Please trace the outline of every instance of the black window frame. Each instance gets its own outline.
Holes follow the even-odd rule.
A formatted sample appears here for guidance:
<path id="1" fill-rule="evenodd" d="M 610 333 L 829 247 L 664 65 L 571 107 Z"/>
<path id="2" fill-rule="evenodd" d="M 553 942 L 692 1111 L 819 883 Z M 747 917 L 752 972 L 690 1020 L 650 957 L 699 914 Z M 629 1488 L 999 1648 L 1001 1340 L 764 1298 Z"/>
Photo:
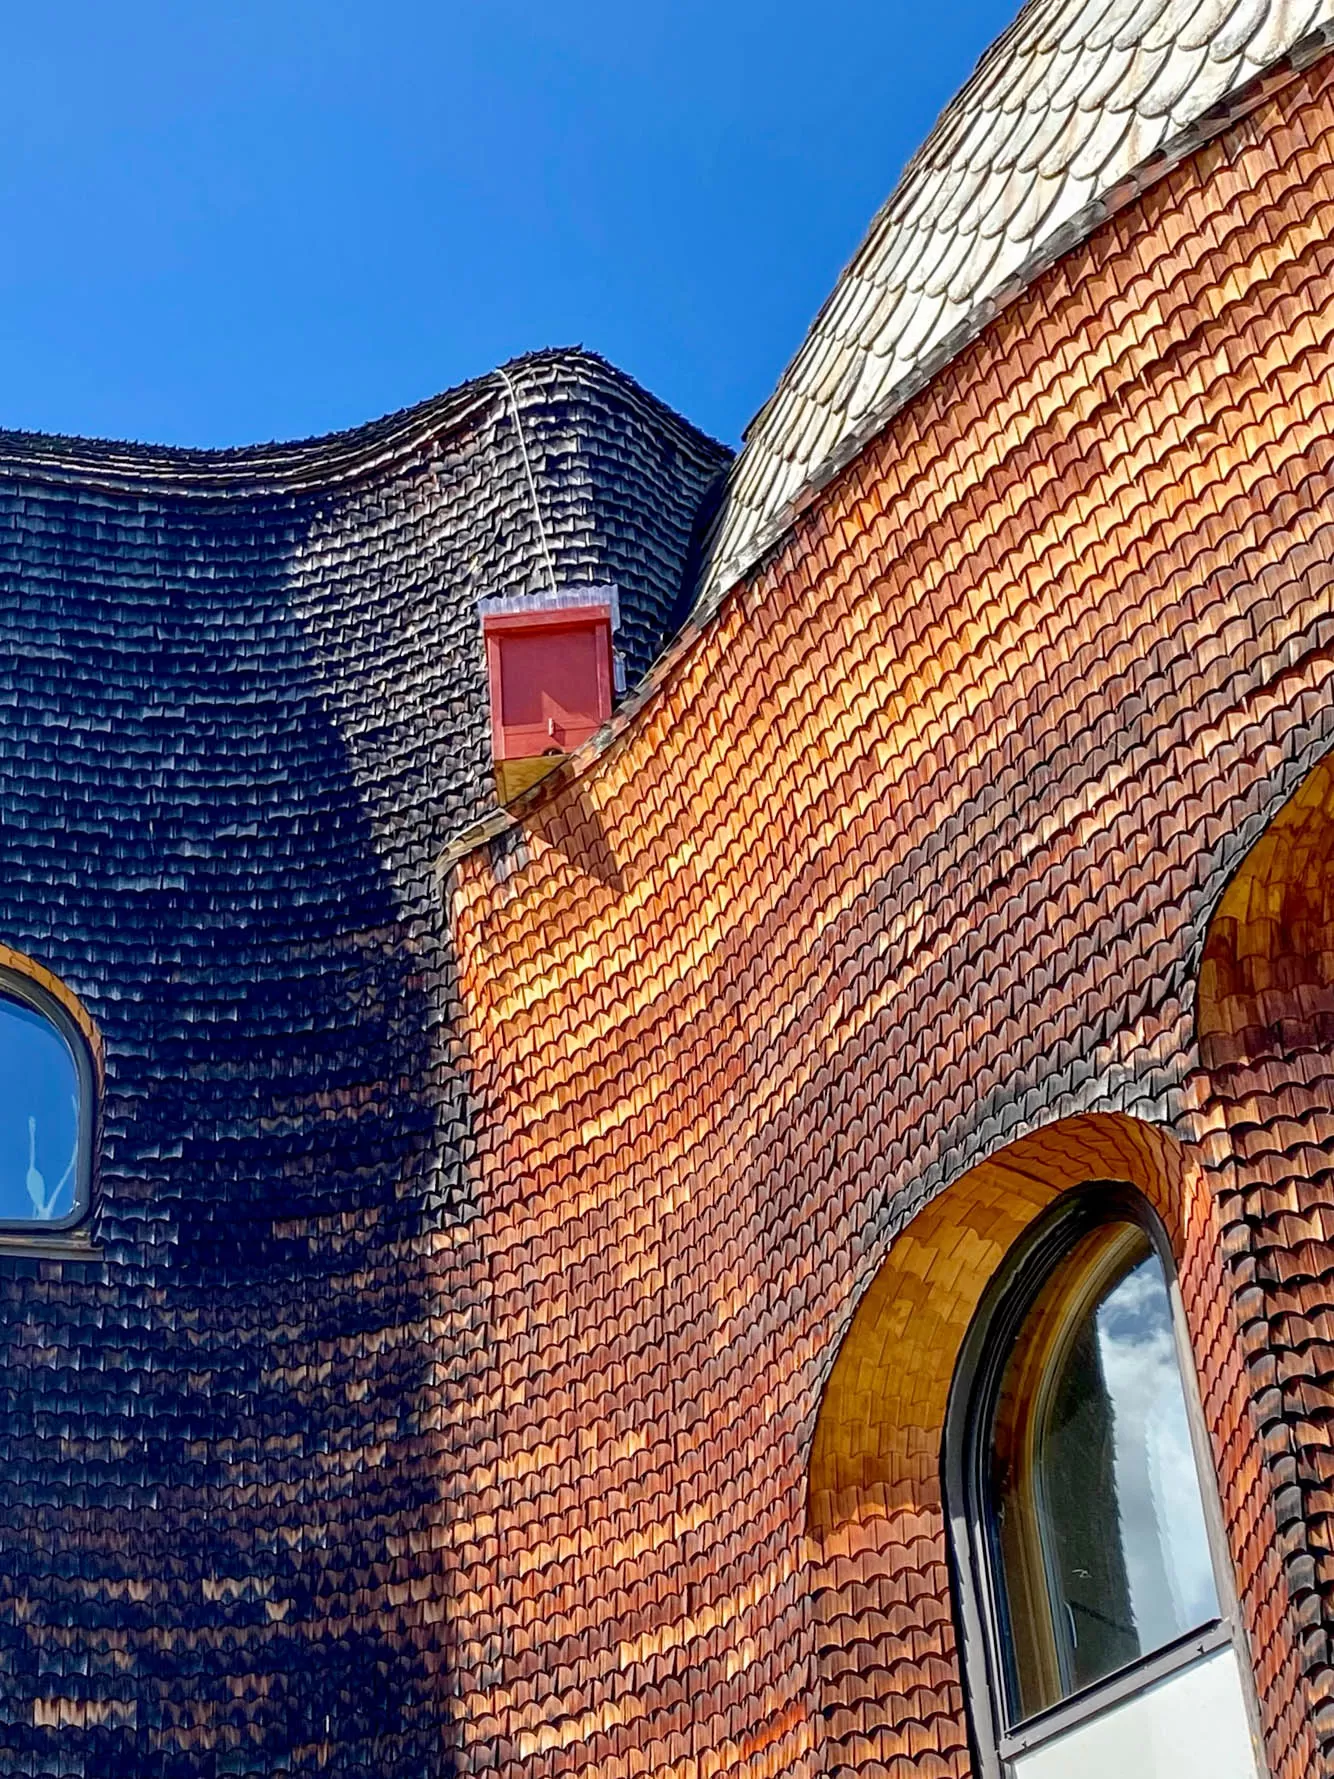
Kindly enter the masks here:
<path id="1" fill-rule="evenodd" d="M 1062 1193 L 1015 1242 L 984 1292 L 960 1350 L 948 1399 L 942 1457 L 948 1548 L 970 1736 L 979 1779 L 1003 1779 L 1010 1761 L 1098 1716 L 1219 1649 L 1232 1645 L 1237 1655 L 1252 1742 L 1261 1773 L 1266 1770 L 1250 1653 L 1240 1617 L 1233 1567 L 1172 1250 L 1163 1223 L 1142 1193 L 1126 1182 L 1095 1179 Z M 1028 1314 L 1044 1285 L 1080 1240 L 1100 1227 L 1126 1221 L 1140 1226 L 1163 1268 L 1220 1610 L 1219 1617 L 1026 1719 L 1009 1723 L 1004 1629 L 995 1541 L 985 1519 L 986 1467 L 992 1420 L 1005 1367 Z"/>
<path id="2" fill-rule="evenodd" d="M 97 1073 L 87 1037 L 67 1007 L 35 979 L 10 966 L 0 964 L 0 1001 L 17 1002 L 51 1023 L 68 1045 L 75 1063 L 79 1097 L 73 1207 L 63 1217 L 50 1219 L 27 1218 L 15 1219 L 0 1218 L 0 1232 L 9 1247 L 24 1241 L 39 1245 L 51 1236 L 67 1233 L 85 1222 L 91 1213 L 93 1196 L 93 1166 L 97 1112 Z"/>

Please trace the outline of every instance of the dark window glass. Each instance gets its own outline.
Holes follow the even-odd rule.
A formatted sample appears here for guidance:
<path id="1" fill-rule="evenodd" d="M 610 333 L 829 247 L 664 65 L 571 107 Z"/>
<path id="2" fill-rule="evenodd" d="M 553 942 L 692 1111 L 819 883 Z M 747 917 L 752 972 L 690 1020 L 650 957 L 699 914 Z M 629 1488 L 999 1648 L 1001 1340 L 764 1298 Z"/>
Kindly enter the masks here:
<path id="1" fill-rule="evenodd" d="M 0 995 L 0 1222 L 50 1224 L 68 1222 L 79 1207 L 82 1076 L 70 1041 L 53 1021 L 37 1009 L 9 996 Z"/>
<path id="2" fill-rule="evenodd" d="M 1048 1278 L 1028 1312 L 1004 1371 L 991 1429 L 988 1469 L 990 1533 L 1000 1572 L 1012 1720 L 1030 1716 L 1220 1615 L 1163 1267 L 1143 1230 L 1129 1222 L 1106 1225 L 1084 1238 Z"/>

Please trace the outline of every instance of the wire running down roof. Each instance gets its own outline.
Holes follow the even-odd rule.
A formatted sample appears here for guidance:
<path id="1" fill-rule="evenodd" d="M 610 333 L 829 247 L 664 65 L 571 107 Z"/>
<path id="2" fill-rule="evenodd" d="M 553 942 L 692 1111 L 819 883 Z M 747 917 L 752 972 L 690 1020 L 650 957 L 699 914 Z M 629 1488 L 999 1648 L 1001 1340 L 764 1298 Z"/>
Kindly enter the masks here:
<path id="1" fill-rule="evenodd" d="M 1228 100 L 1286 57 L 1300 64 L 1334 40 L 1334 0 L 1031 0 L 945 111 L 876 219 L 770 399 L 750 426 L 719 513 L 699 584 L 701 617 L 782 538 L 807 495 L 828 481 L 1011 297 L 1157 172 L 1189 153 L 1229 114 Z"/>

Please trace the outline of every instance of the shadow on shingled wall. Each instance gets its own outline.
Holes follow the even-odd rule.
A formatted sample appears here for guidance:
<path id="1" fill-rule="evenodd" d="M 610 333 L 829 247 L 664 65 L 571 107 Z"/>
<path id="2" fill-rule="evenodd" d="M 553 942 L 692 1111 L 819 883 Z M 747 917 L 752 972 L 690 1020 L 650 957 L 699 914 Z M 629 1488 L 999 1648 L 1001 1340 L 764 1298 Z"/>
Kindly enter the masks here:
<path id="1" fill-rule="evenodd" d="M 578 876 L 590 879 L 618 896 L 625 888 L 622 870 L 599 812 L 590 798 L 583 783 L 577 778 L 566 783 L 558 799 L 539 799 L 520 815 L 525 844 L 535 840 L 558 851 Z"/>
<path id="2" fill-rule="evenodd" d="M 329 633 L 367 623 L 357 599 L 314 611 L 302 590 L 313 515 L 296 499 L 258 504 L 109 498 L 96 516 L 59 485 L 1 488 L 0 937 L 58 972 L 82 997 L 105 1035 L 108 1066 L 93 1265 L 0 1259 L 0 1773 L 149 1776 L 297 1773 L 420 1775 L 449 1771 L 443 1614 L 423 1607 L 418 1534 L 438 1509 L 443 1414 L 427 1388 L 449 1286 L 432 1272 L 428 1234 L 443 1210 L 463 1214 L 462 1090 L 447 1033 L 453 962 L 415 903 L 411 859 L 431 852 L 437 811 L 408 810 L 424 832 L 389 831 L 367 806 L 357 740 L 392 693 L 395 660 L 371 647 L 364 683 L 336 685 Z M 442 1179 L 440 1142 L 456 1132 Z"/>
<path id="3" fill-rule="evenodd" d="M 452 1694 L 463 1687 L 449 1629 L 468 1532 L 458 1500 L 494 1448 L 486 1404 L 489 1271 L 476 1226 L 456 971 L 433 868 L 444 843 L 491 803 L 485 668 L 475 606 L 481 594 L 575 584 L 619 587 L 632 676 L 657 651 L 701 498 L 728 455 L 589 353 L 549 352 L 346 438 L 214 455 L 0 434 L 0 939 L 63 976 L 101 1026 L 109 1062 L 93 1262 L 0 1259 L 0 1772 L 126 1779 L 322 1773 L 420 1779 L 453 1769 Z"/>

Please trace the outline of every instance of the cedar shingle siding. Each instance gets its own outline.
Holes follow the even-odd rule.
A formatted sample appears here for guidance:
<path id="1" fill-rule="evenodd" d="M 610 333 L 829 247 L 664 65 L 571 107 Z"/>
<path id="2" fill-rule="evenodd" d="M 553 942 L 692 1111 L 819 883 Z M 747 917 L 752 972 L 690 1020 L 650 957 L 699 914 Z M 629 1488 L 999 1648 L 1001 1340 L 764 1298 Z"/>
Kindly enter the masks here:
<path id="1" fill-rule="evenodd" d="M 394 420 L 310 445 L 215 455 L 0 436 L 0 843 L 0 939 L 58 973 L 83 999 L 105 1038 L 107 1075 L 92 1262 L 0 1258 L 0 1773 L 128 1775 L 435 1772 L 448 1741 L 451 1581 L 440 1545 L 455 1477 L 475 1462 L 453 1404 L 478 1364 L 482 1308 L 452 1271 L 471 1252 L 476 1212 L 454 960 L 433 887 L 435 853 L 490 797 L 489 725 L 477 597 L 543 588 L 547 572 L 504 386 L 490 377 Z M 569 351 L 511 366 L 554 565 L 563 583 L 619 583 L 631 673 L 647 665 L 679 596 L 699 506 L 725 455 L 599 360 Z"/>
<path id="2" fill-rule="evenodd" d="M 544 1779 L 575 1772 L 962 1776 L 970 1771 L 940 1503 L 940 1419 L 966 1312 L 1026 1215 L 1081 1177 L 1133 1179 L 1160 1205 L 1176 1246 L 1276 1779 L 1331 1771 L 1334 1128 L 1324 1024 L 1266 1008 L 1287 1046 L 1196 1047 L 1197 986 L 1214 908 L 1256 841 L 1334 743 L 1334 63 L 1326 59 L 1168 175 L 1052 268 L 940 373 L 817 499 L 774 555 L 681 648 L 660 695 L 615 748 L 545 798 L 525 822 L 526 865 L 477 849 L 459 865 L 451 894 L 478 1126 L 490 1335 L 475 1397 L 496 1454 L 462 1489 L 471 1579 L 454 1621 L 468 1769 Z M 1307 926 L 1270 947 L 1298 1002 L 1325 954 L 1318 906 L 1265 897 L 1268 863 L 1209 946 L 1217 1011 L 1246 1037 L 1266 909 L 1297 906 Z M 906 1382 L 932 1340 L 933 1394 L 882 1436 L 821 1420 L 831 1370 L 871 1282 L 900 1263 L 910 1277 L 855 1353 L 866 1400 L 917 1403 Z M 908 1262 L 894 1240 L 943 1195 L 943 1212 Z"/>
<path id="3" fill-rule="evenodd" d="M 60 976 L 97 1022 L 107 1066 L 91 1256 L 0 1252 L 0 1775 L 487 1775 L 499 1779 L 965 1779 L 972 1771 L 939 1462 L 945 1405 L 968 1320 L 1015 1238 L 1065 1189 L 1091 1179 L 1132 1181 L 1159 1212 L 1177 1261 L 1273 1779 L 1334 1775 L 1334 889 L 1334 75 L 1328 7 L 1042 0 L 1000 42 L 873 229 L 719 493 L 728 455 L 588 354 L 547 353 L 357 433 L 297 446 L 205 455 L 10 436 L 0 439 L 1 943 Z M 1003 253 L 918 326 L 888 273 L 903 217 L 938 250 L 951 146 L 1023 109 L 1055 171 L 1061 103 L 1110 130 L 1075 55 L 1006 111 L 1007 57 L 1044 58 L 1055 43 L 1115 50 L 1126 128 L 1083 180 L 1112 179 L 1044 237 L 1036 212 L 1006 209 Z M 616 584 L 633 694 L 609 725 L 507 814 L 491 804 L 479 597 L 542 591 Z"/>

